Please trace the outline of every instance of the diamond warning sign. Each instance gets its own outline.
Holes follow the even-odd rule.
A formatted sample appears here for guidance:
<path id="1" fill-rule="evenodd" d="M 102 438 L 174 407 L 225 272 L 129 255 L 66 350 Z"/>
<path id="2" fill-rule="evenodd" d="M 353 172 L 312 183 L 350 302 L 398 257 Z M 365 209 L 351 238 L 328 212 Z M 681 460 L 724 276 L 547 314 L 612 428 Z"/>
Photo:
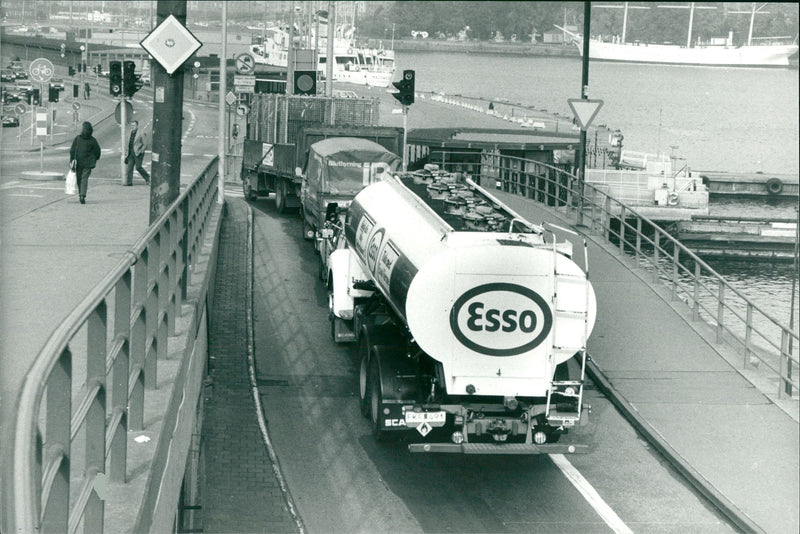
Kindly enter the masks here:
<path id="1" fill-rule="evenodd" d="M 603 100 L 575 99 L 568 99 L 568 103 L 575 117 L 579 122 L 581 129 L 586 130 L 596 116 L 603 104 Z"/>
<path id="2" fill-rule="evenodd" d="M 141 46 L 171 75 L 193 54 L 203 45 L 174 15 L 170 15 L 140 42 Z"/>

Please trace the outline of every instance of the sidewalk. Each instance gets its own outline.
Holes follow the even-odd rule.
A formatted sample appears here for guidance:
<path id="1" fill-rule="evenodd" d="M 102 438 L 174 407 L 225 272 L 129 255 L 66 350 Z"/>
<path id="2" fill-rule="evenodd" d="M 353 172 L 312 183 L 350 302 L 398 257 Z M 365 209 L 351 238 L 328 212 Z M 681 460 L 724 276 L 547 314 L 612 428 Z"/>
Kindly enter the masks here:
<path id="1" fill-rule="evenodd" d="M 590 240 L 589 249 L 591 277 L 598 301 L 598 318 L 588 346 L 591 357 L 632 413 L 633 425 L 640 433 L 649 432 L 666 444 L 671 462 L 684 464 L 733 505 L 765 532 L 779 534 L 797 532 L 800 525 L 798 517 L 800 456 L 797 404 L 791 417 L 735 370 L 721 354 L 734 350 L 724 345 L 713 345 L 690 324 L 691 312 L 685 305 L 685 313 L 670 306 L 666 287 L 651 286 L 643 281 L 614 253 Z M 492 191 L 501 200 L 532 222 L 548 221 L 564 225 L 563 221 L 532 202 L 510 194 Z"/>
<path id="2" fill-rule="evenodd" d="M 65 196 L 3 225 L 0 255 L 0 292 L 2 303 L 0 310 L 0 377 L 2 411 L 0 420 L 7 421 L 16 398 L 17 390 L 28 368 L 51 333 L 100 280 L 118 263 L 123 253 L 141 237 L 149 226 L 149 188 L 140 181 L 132 187 L 122 187 L 118 184 L 91 179 L 86 205 L 80 205 L 76 196 Z M 63 180 L 52 182 L 63 186 Z"/>
<path id="3" fill-rule="evenodd" d="M 20 217 L 3 223 L 0 255 L 0 361 L 3 371 L 0 375 L 0 421 L 8 421 L 20 383 L 30 365 L 51 333 L 109 270 L 119 261 L 120 255 L 144 233 L 149 225 L 149 187 L 125 187 L 91 178 L 87 205 L 81 207 L 76 196 L 63 196 Z M 4 132 L 2 153 L 39 150 L 39 145 L 31 147 L 28 132 L 22 134 L 22 144 L 18 143 L 18 137 Z M 113 113 L 114 102 L 109 99 L 96 97 L 89 105 L 96 120 Z M 70 132 L 45 142 L 46 149 L 72 139 L 74 133 Z M 63 181 L 53 180 L 54 187 L 63 186 Z M 0 199 L 4 203 L 10 201 L 6 197 Z"/>

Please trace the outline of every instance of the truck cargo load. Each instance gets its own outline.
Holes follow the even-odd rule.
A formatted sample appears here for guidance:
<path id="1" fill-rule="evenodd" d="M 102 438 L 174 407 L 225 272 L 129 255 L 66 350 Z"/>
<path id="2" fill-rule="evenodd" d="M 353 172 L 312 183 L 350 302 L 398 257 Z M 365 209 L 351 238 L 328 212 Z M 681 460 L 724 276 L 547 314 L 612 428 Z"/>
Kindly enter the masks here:
<path id="1" fill-rule="evenodd" d="M 321 139 L 333 136 L 357 136 L 352 133 L 354 129 L 377 127 L 379 119 L 379 99 L 267 94 L 254 95 L 248 117 L 247 134 L 244 141 L 241 174 L 244 197 L 249 200 L 274 193 L 276 206 L 280 213 L 300 206 L 300 179 L 294 170 L 302 164 L 303 158 L 310 145 Z M 321 137 L 319 132 L 323 128 L 327 130 Z"/>

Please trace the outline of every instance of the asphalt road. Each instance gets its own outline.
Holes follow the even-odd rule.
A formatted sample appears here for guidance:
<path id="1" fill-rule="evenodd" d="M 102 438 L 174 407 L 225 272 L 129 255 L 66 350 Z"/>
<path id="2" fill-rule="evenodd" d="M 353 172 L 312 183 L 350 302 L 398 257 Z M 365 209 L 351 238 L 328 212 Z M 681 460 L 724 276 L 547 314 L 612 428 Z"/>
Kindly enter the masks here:
<path id="1" fill-rule="evenodd" d="M 312 246 L 302 239 L 299 217 L 278 215 L 271 199 L 253 201 L 254 215 L 254 313 L 257 380 L 270 435 L 292 496 L 308 532 L 700 532 L 731 532 L 730 527 L 648 446 L 597 391 L 590 387 L 587 400 L 593 407 L 591 422 L 580 434 L 596 446 L 590 454 L 567 457 L 574 471 L 558 457 L 473 457 L 450 455 L 411 455 L 403 443 L 375 443 L 367 421 L 358 412 L 358 359 L 356 347 L 338 346 L 330 340 L 326 292 L 317 276 L 317 258 Z"/>

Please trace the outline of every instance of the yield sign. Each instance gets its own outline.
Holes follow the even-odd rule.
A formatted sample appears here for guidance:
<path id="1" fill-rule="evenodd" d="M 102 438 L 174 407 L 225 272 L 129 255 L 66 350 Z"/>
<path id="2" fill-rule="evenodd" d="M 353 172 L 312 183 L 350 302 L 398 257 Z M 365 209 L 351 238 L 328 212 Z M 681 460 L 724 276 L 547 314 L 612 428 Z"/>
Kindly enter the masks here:
<path id="1" fill-rule="evenodd" d="M 581 129 L 586 130 L 596 116 L 603 104 L 603 100 L 575 99 L 568 99 L 568 103 L 575 117 L 580 124 Z"/>
<path id="2" fill-rule="evenodd" d="M 141 41 L 140 45 L 171 75 L 193 54 L 203 45 L 174 15 L 170 15 Z"/>

